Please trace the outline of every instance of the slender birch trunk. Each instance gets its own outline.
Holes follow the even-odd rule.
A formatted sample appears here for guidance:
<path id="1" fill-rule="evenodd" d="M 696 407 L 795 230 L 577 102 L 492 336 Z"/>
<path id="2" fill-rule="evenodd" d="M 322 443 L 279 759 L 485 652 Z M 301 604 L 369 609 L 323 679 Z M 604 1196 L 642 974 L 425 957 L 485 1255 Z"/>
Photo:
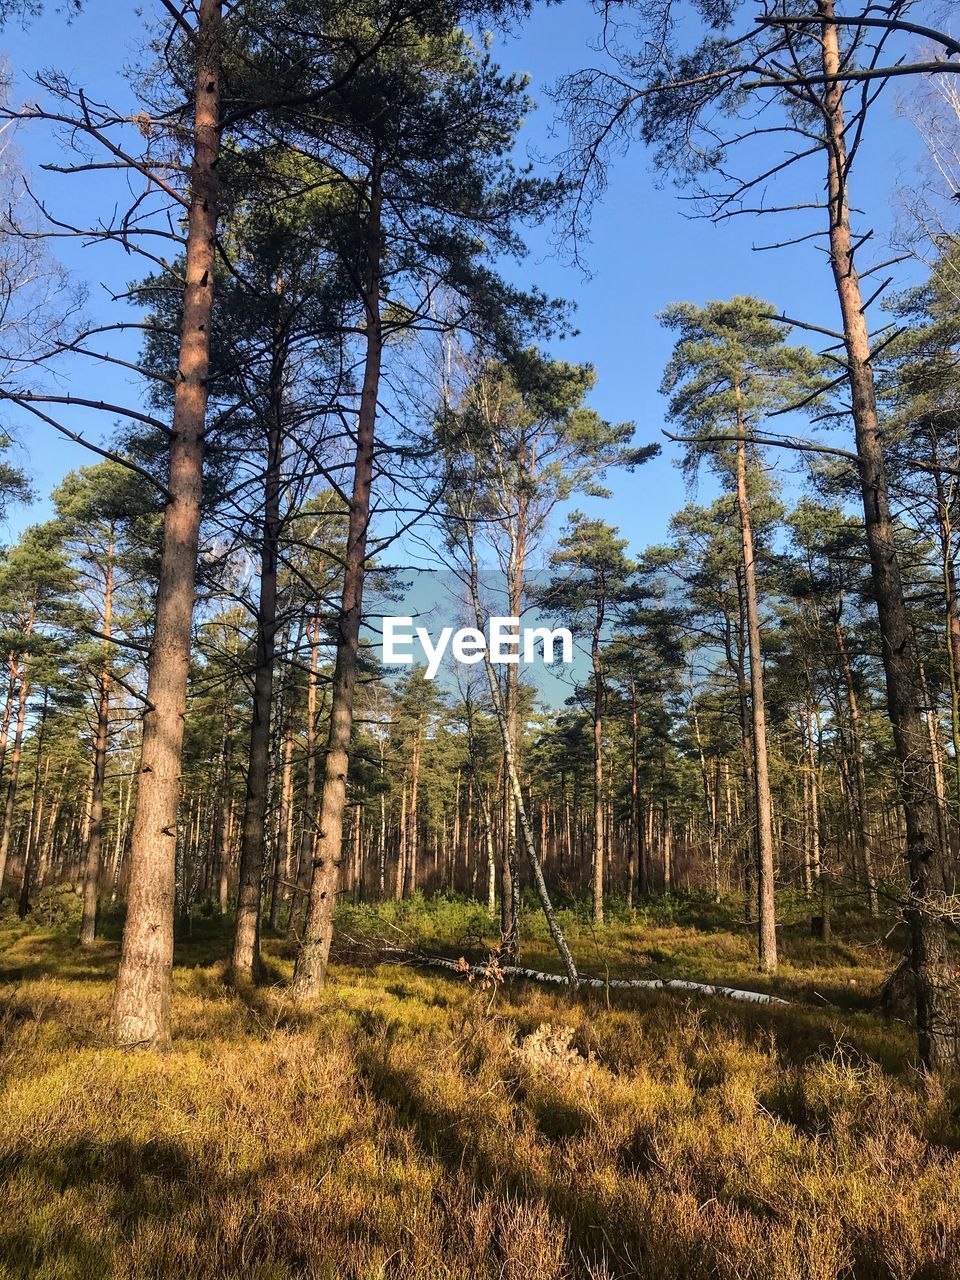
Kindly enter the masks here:
<path id="1" fill-rule="evenodd" d="M 548 928 L 565 970 L 571 988 L 577 987 L 579 978 L 574 959 L 566 941 L 552 905 L 528 817 L 518 770 L 511 742 L 508 722 L 502 694 L 495 670 L 489 658 L 489 651 L 484 650 L 486 671 L 495 713 L 501 733 L 507 786 L 513 797 L 515 812 L 522 841 L 538 898 L 546 919 Z M 471 535 L 468 531 L 471 592 L 477 630 L 483 631 L 483 621 L 480 599 L 477 562 Z"/>

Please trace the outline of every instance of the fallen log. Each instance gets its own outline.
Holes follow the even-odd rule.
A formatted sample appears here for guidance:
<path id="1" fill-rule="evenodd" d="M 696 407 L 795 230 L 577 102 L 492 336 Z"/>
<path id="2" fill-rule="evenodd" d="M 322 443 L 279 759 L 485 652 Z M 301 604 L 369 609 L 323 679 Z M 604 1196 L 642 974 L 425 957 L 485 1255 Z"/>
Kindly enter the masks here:
<path id="1" fill-rule="evenodd" d="M 770 994 L 678 979 L 635 979 L 590 977 L 580 974 L 578 981 L 578 987 L 605 990 L 660 990 L 694 994 L 756 1004 L 789 1005 L 788 1001 Z M 568 987 L 567 975 L 550 973 L 513 965 L 471 965 L 462 960 L 456 961 L 395 948 L 387 948 L 382 954 L 391 955 L 415 967 L 431 967 L 488 980 L 502 980 L 522 979 L 553 986 Z"/>

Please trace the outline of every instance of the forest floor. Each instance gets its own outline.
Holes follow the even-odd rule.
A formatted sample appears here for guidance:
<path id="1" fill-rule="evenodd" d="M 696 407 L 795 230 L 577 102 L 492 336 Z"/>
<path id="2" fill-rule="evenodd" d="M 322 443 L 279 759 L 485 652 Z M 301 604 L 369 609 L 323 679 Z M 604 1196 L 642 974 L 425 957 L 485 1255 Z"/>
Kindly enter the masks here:
<path id="1" fill-rule="evenodd" d="M 271 984 L 239 994 L 224 984 L 230 922 L 200 918 L 176 949 L 173 1049 L 127 1053 L 108 1047 L 105 1026 L 118 951 L 119 922 L 87 953 L 76 949 L 74 903 L 68 890 L 50 893 L 29 922 L 0 922 L 0 1276 L 142 1280 L 150 1277 L 363 1280 L 611 1280 L 618 1277 L 805 1280 L 960 1276 L 960 1095 L 917 1074 L 911 1028 L 877 1010 L 879 988 L 892 963 L 879 929 L 852 917 L 838 918 L 834 944 L 815 942 L 802 904 L 782 929 L 782 972 L 766 982 L 755 971 L 752 934 L 731 907 L 668 900 L 597 931 L 571 912 L 564 919 L 582 969 L 601 976 L 679 976 L 780 993 L 790 1006 L 760 1006 L 662 993 L 594 992 L 575 998 L 526 983 L 487 987 L 458 975 L 364 961 L 363 937 L 380 936 L 448 955 L 478 958 L 494 932 L 484 911 L 460 902 L 343 909 L 340 935 L 357 943 L 333 966 L 326 992 L 309 1014 L 293 1009 L 284 997 L 290 947 L 279 937 L 263 940 Z M 531 914 L 522 961 L 554 969 L 542 928 Z"/>

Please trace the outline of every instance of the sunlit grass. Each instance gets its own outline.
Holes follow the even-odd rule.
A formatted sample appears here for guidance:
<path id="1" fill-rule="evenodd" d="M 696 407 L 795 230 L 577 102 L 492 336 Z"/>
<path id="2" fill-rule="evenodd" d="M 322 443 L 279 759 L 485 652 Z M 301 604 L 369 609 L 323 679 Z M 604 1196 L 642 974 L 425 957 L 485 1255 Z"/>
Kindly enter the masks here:
<path id="1" fill-rule="evenodd" d="M 202 919 L 178 946 L 172 1051 L 121 1053 L 106 1044 L 105 1025 L 117 948 L 115 921 L 89 955 L 74 948 L 71 922 L 0 926 L 0 1277 L 277 1277 L 554 1280 L 565 1277 L 729 1278 L 952 1277 L 960 1251 L 960 1167 L 956 1097 L 915 1074 L 911 1030 L 872 1011 L 888 963 L 869 924 L 841 920 L 838 943 L 826 948 L 811 937 L 800 912 L 783 933 L 784 971 L 771 985 L 793 1002 L 788 1008 L 765 1008 L 658 995 L 569 997 L 523 985 L 493 991 L 441 973 L 359 962 L 371 933 L 449 954 L 479 954 L 494 930 L 482 911 L 460 902 L 343 911 L 344 953 L 318 1006 L 307 1015 L 288 1006 L 282 985 L 291 963 L 282 939 L 264 940 L 274 984 L 242 999 L 224 983 L 229 923 Z M 581 913 L 565 917 L 583 967 L 595 973 L 680 975 L 760 988 L 749 930 L 737 923 L 735 907 L 675 903 L 594 932 Z M 541 929 L 532 919 L 523 957 L 532 965 L 552 963 Z"/>

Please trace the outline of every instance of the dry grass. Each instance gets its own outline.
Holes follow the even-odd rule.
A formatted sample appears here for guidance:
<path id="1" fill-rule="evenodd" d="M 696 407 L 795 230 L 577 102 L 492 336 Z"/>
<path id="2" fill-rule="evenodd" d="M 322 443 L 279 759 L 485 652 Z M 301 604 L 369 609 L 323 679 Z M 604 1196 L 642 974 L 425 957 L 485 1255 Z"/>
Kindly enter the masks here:
<path id="1" fill-rule="evenodd" d="M 960 1272 L 960 1181 L 956 1099 L 913 1073 L 909 1031 L 868 1011 L 883 971 L 883 957 L 869 937 L 820 950 L 798 930 L 783 941 L 788 961 L 778 987 L 796 1001 L 817 991 L 846 1006 L 802 1003 L 777 1011 L 666 997 L 569 999 L 527 987 L 491 992 L 441 974 L 339 964 L 319 1007 L 307 1017 L 288 1008 L 279 984 L 242 999 L 222 984 L 227 931 L 203 921 L 177 958 L 174 1050 L 125 1054 L 107 1047 L 103 1033 L 117 944 L 103 941 L 87 956 L 76 952 L 66 927 L 0 925 L 0 1276 L 64 1278 L 318 1277 L 357 1280 L 548 1280 L 625 1277 L 808 1280 L 954 1277 Z M 619 953 L 617 972 L 673 972 L 756 985 L 747 934 L 729 926 L 707 935 L 688 920 L 650 919 L 596 936 L 584 925 L 577 939 L 579 952 L 597 973 Z M 417 908 L 385 923 L 453 944 L 477 922 Z M 289 965 L 276 942 L 267 948 L 279 980 Z M 371 925 L 370 913 L 353 912 L 344 921 L 348 932 Z"/>

